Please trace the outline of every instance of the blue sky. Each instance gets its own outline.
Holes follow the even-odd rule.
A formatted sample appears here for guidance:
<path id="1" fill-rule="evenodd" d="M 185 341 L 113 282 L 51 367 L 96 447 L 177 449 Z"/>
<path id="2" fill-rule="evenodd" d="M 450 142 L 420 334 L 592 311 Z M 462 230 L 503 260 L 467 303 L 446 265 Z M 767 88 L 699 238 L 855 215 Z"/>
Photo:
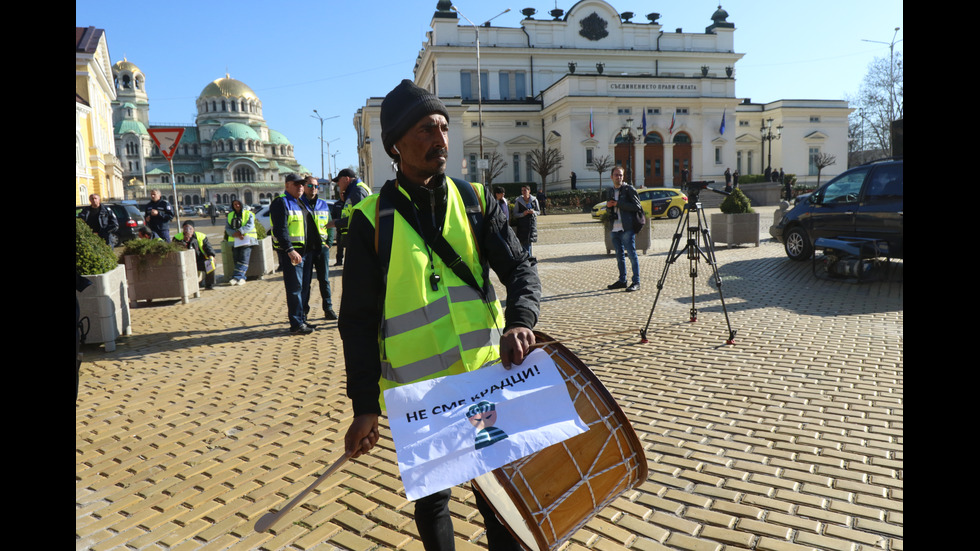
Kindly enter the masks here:
<path id="1" fill-rule="evenodd" d="M 369 97 L 382 97 L 403 78 L 413 79 L 412 70 L 437 4 L 436 0 L 380 0 L 361 2 L 330 0 L 269 0 L 137 2 L 117 0 L 76 0 L 76 26 L 105 28 L 112 63 L 127 58 L 146 74 L 151 124 L 194 123 L 196 98 L 208 83 L 227 74 L 251 87 L 263 102 L 264 115 L 269 127 L 283 133 L 294 145 L 297 159 L 318 177 L 321 165 L 320 121 L 312 117 L 314 108 L 324 117 L 338 116 L 325 122 L 323 135 L 339 168 L 357 165 L 353 116 Z M 783 99 L 841 99 L 856 95 L 869 64 L 877 57 L 888 57 L 895 27 L 902 27 L 896 39 L 904 39 L 902 0 L 828 0 L 818 3 L 789 0 L 740 0 L 721 3 L 735 27 L 735 49 L 745 55 L 736 65 L 736 95 L 760 103 Z M 691 0 L 658 4 L 640 0 L 610 0 L 617 12 L 635 11 L 634 22 L 646 20 L 645 14 L 656 10 L 666 31 L 703 32 L 718 5 L 717 1 Z M 555 7 L 555 0 L 456 0 L 455 4 L 470 20 L 479 23 L 510 7 L 511 11 L 493 20 L 495 26 L 519 27 L 522 8 L 535 7 L 539 20 Z M 575 1 L 559 0 L 556 6 L 567 11 Z M 897 44 L 894 51 L 904 52 L 904 41 Z"/>

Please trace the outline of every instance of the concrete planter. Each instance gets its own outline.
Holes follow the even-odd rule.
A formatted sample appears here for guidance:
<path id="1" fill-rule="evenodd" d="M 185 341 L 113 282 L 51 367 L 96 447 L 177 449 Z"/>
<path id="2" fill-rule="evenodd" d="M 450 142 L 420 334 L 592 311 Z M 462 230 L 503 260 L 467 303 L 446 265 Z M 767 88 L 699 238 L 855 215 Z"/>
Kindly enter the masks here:
<path id="1" fill-rule="evenodd" d="M 191 297 L 200 298 L 195 252 L 189 249 L 161 257 L 156 255 L 139 256 L 135 255 L 123 255 L 129 289 L 130 306 L 135 306 L 138 301 L 177 298 L 186 304 Z"/>
<path id="2" fill-rule="evenodd" d="M 652 234 L 652 230 L 649 218 L 647 222 L 643 227 L 636 235 L 635 240 L 635 246 L 637 251 L 642 251 L 644 255 L 651 248 Z M 612 254 L 615 250 L 615 246 L 612 242 L 611 233 L 612 221 L 605 221 L 603 224 L 604 237 L 607 254 Z"/>
<path id="3" fill-rule="evenodd" d="M 114 269 L 104 274 L 83 276 L 93 284 L 81 292 L 76 292 L 80 310 L 80 316 L 89 320 L 86 343 L 103 343 L 106 351 L 111 352 L 116 349 L 115 340 L 122 335 L 131 335 L 132 331 L 128 295 L 128 288 L 125 265 L 120 264 Z"/>
<path id="4" fill-rule="evenodd" d="M 760 242 L 760 213 L 743 213 L 735 214 L 715 213 L 710 215 L 710 230 L 714 244 L 723 243 L 731 245 L 754 243 L 758 247 Z"/>
<path id="5" fill-rule="evenodd" d="M 272 244 L 272 236 L 268 236 L 251 247 L 251 251 L 246 278 L 262 278 L 266 275 L 274 273 L 278 265 L 278 259 Z M 233 242 L 223 241 L 221 247 L 222 266 L 224 281 L 229 283 L 234 273 L 234 262 L 232 254 L 234 248 Z"/>
<path id="6" fill-rule="evenodd" d="M 782 197 L 783 184 L 776 182 L 759 182 L 757 183 L 743 184 L 739 187 L 745 195 L 751 200 L 752 205 L 759 206 L 767 206 L 778 205 Z"/>

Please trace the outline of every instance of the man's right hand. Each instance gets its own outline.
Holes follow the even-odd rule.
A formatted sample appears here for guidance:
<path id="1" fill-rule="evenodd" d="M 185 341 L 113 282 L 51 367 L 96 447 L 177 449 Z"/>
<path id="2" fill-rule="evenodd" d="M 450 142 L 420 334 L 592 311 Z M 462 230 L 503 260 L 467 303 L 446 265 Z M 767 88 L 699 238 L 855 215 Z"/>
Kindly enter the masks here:
<path id="1" fill-rule="evenodd" d="M 378 418 L 378 414 L 363 414 L 354 418 L 345 436 L 345 451 L 349 454 L 351 459 L 356 458 L 372 449 L 379 439 Z"/>

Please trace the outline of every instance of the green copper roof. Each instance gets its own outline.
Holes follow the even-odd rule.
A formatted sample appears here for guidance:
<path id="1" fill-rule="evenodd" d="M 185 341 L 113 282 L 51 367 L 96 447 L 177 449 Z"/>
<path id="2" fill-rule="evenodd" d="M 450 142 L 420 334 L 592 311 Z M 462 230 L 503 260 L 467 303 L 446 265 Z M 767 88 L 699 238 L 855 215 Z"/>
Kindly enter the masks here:
<path id="1" fill-rule="evenodd" d="M 232 122 L 224 125 L 214 134 L 212 140 L 231 139 L 238 139 L 258 141 L 259 136 L 252 128 L 245 124 Z"/>
<path id="2" fill-rule="evenodd" d="M 120 135 L 130 133 L 134 133 L 142 135 L 149 135 L 146 128 L 140 121 L 126 120 L 122 120 L 115 126 L 114 132 L 116 135 Z"/>
<path id="3" fill-rule="evenodd" d="M 269 128 L 269 143 L 277 145 L 292 145 L 286 137 L 279 132 Z"/>

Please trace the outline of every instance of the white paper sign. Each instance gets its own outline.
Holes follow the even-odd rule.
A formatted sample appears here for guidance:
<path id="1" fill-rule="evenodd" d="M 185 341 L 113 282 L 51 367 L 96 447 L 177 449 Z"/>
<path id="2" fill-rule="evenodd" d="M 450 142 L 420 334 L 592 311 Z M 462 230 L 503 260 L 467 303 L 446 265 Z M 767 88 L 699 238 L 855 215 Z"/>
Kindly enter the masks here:
<path id="1" fill-rule="evenodd" d="M 578 416 L 558 368 L 545 351 L 539 349 L 532 352 L 522 363 L 507 370 L 500 364 L 491 365 L 472 372 L 430 380 L 386 390 L 384 394 L 400 472 L 409 499 L 414 500 L 467 481 L 549 446 L 585 432 L 587 427 Z"/>

